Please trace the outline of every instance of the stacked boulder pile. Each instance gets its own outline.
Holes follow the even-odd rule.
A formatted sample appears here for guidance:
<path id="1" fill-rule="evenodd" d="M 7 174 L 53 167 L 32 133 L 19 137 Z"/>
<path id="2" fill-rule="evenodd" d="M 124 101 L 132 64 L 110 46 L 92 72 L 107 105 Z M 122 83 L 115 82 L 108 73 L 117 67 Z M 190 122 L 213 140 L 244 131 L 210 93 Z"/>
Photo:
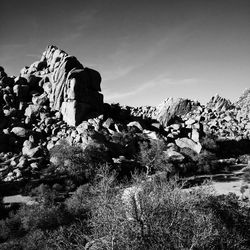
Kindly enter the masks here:
<path id="1" fill-rule="evenodd" d="M 33 63 L 30 67 L 26 67 L 21 70 L 21 77 L 28 79 L 32 76 L 33 84 L 40 88 L 43 92 L 40 96 L 39 93 L 32 93 L 34 105 L 44 102 L 46 97 L 49 99 L 51 109 L 54 110 L 61 111 L 64 121 L 70 125 L 74 126 L 79 124 L 84 118 L 92 112 L 102 112 L 103 104 L 103 96 L 100 92 L 101 75 L 97 71 L 83 66 L 76 58 L 70 55 L 54 46 L 49 46 L 45 51 L 39 61 Z"/>
<path id="2" fill-rule="evenodd" d="M 96 117 L 103 111 L 103 96 L 100 92 L 101 75 L 96 71 L 83 66 L 76 58 L 70 55 L 54 46 L 48 46 L 41 57 L 40 61 L 35 62 L 31 65 L 22 69 L 18 77 L 9 77 L 6 73 L 3 67 L 0 67 L 0 179 L 7 182 L 15 180 L 21 180 L 25 177 L 32 177 L 42 175 L 42 168 L 46 168 L 49 164 L 48 151 L 59 139 L 68 137 L 71 133 L 71 127 L 77 125 L 91 117 Z"/>
<path id="3" fill-rule="evenodd" d="M 197 135 L 196 130 L 199 130 L 202 136 L 203 133 L 215 135 L 222 140 L 233 140 L 250 139 L 250 89 L 247 89 L 242 95 L 237 102 L 233 103 L 228 99 L 221 97 L 217 94 L 211 98 L 211 100 L 205 105 L 201 105 L 200 103 L 186 99 L 180 98 L 169 98 L 167 99 L 157 107 L 151 107 L 131 108 L 130 112 L 132 116 L 145 119 L 152 120 L 159 122 L 160 124 L 168 134 L 169 137 L 174 137 L 180 132 L 180 128 L 195 129 L 189 133 L 190 137 L 197 141 Z M 177 131 L 173 130 L 177 128 Z"/>
<path id="4" fill-rule="evenodd" d="M 184 120 L 187 119 L 201 120 L 205 133 L 210 134 L 216 135 L 220 140 L 234 140 L 238 141 L 244 139 L 250 140 L 250 131 L 249 104 L 247 103 L 249 96 L 244 95 L 238 100 L 241 100 L 241 105 L 239 101 L 234 104 L 224 98 L 222 98 L 217 95 L 213 97 L 206 106 L 200 106 L 199 110 L 202 112 L 197 113 L 197 111 L 191 112 L 187 114 L 182 117 Z"/>

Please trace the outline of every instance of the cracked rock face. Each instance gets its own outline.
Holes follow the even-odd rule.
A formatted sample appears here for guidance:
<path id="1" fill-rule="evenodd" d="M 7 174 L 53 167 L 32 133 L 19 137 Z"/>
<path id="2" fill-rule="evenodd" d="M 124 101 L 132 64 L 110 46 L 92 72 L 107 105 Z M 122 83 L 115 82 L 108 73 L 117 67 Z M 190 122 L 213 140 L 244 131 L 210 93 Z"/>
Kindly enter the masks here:
<path id="1" fill-rule="evenodd" d="M 164 126 L 166 126 L 170 121 L 170 120 L 175 118 L 176 116 L 180 116 L 184 115 L 193 110 L 197 107 L 197 103 L 193 101 L 187 99 L 179 98 L 167 98 L 164 102 L 157 107 L 156 114 L 157 120 Z"/>
<path id="2" fill-rule="evenodd" d="M 61 111 L 64 120 L 68 125 L 75 126 L 81 123 L 87 117 L 93 113 L 101 113 L 103 106 L 103 96 L 100 92 L 101 77 L 98 71 L 85 67 L 78 61 L 76 57 L 70 55 L 54 46 L 49 46 L 44 52 L 40 60 L 21 70 L 21 77 L 32 80 L 32 84 L 38 88 L 43 95 L 48 95 L 51 109 L 54 110 Z"/>
<path id="3" fill-rule="evenodd" d="M 207 108 L 209 108 L 213 110 L 221 111 L 225 111 L 229 109 L 233 106 L 230 100 L 227 99 L 219 96 L 217 93 L 215 96 L 213 96 L 207 104 Z"/>
<path id="4" fill-rule="evenodd" d="M 238 116 L 242 117 L 243 118 L 249 118 L 250 120 L 250 88 L 248 89 L 246 89 L 235 104 L 235 105 L 238 109 Z"/>

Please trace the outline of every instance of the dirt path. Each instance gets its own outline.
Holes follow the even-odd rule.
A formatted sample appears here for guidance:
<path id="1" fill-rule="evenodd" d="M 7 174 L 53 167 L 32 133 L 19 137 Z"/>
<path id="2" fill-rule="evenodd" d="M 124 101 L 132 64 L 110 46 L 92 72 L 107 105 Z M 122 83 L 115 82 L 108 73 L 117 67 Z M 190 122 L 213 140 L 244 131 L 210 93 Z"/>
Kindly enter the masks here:
<path id="1" fill-rule="evenodd" d="M 200 181 L 211 180 L 211 183 L 216 193 L 216 194 L 220 195 L 224 194 L 226 195 L 230 193 L 234 193 L 238 196 L 240 197 L 242 196 L 241 189 L 242 185 L 243 185 L 247 184 L 243 181 L 243 176 L 244 172 L 242 170 L 248 165 L 244 164 L 238 164 L 230 167 L 230 169 L 227 173 L 223 173 L 212 175 L 205 175 L 197 177 L 193 177 L 191 178 L 195 180 L 196 178 Z M 247 186 L 249 186 L 244 193 L 245 196 L 250 197 L 250 185 Z"/>

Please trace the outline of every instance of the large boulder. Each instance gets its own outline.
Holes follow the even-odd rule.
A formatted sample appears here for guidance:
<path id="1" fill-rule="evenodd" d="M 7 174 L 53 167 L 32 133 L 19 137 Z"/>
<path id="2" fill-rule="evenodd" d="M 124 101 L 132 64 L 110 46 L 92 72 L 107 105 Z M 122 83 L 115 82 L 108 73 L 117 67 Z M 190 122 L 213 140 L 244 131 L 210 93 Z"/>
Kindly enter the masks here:
<path id="1" fill-rule="evenodd" d="M 141 218 L 142 214 L 142 209 L 141 205 L 142 205 L 141 201 L 143 193 L 143 188 L 140 184 L 139 186 L 135 186 L 127 187 L 123 192 L 121 198 L 123 204 L 126 212 L 126 216 L 128 220 L 133 221 Z"/>
<path id="2" fill-rule="evenodd" d="M 171 120 L 177 117 L 184 115 L 198 107 L 198 103 L 190 100 L 189 99 L 177 98 L 167 98 L 166 100 L 157 107 L 156 113 L 156 117 L 159 122 L 164 126 L 167 126 Z"/>
<path id="3" fill-rule="evenodd" d="M 191 139 L 185 137 L 183 138 L 179 138 L 175 140 L 176 145 L 180 148 L 188 148 L 192 150 L 198 154 L 201 152 L 202 147 L 200 143 L 199 142 L 197 143 L 195 142 Z"/>
<path id="4" fill-rule="evenodd" d="M 27 136 L 29 132 L 28 130 L 23 127 L 13 127 L 11 131 L 11 132 L 17 136 L 18 137 L 27 137 Z"/>
<path id="5" fill-rule="evenodd" d="M 63 119 L 67 124 L 71 126 L 75 126 L 79 125 L 90 112 L 91 111 L 91 107 L 89 104 L 81 103 L 80 103 L 76 101 L 72 101 L 70 102 L 63 102 L 62 105 L 61 110 L 63 117 Z"/>

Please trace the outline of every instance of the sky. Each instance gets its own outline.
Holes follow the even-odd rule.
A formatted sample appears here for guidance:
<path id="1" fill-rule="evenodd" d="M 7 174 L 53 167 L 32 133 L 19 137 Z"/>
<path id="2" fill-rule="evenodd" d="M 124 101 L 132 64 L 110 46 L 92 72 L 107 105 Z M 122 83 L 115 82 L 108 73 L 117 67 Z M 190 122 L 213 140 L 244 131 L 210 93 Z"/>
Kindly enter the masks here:
<path id="1" fill-rule="evenodd" d="M 180 97 L 193 99 L 205 103 L 216 93 L 231 100 L 235 101 L 246 88 L 250 87 L 250 0 L 100 0 L 22 0 L 0 0 L 0 63 L 9 75 L 18 75 L 22 68 L 40 59 L 42 53 L 48 45 L 55 45 L 77 58 L 85 66 L 93 68 L 99 71 L 102 77 L 102 90 L 105 102 L 136 106 L 147 105 L 157 105 L 169 97 Z"/>

